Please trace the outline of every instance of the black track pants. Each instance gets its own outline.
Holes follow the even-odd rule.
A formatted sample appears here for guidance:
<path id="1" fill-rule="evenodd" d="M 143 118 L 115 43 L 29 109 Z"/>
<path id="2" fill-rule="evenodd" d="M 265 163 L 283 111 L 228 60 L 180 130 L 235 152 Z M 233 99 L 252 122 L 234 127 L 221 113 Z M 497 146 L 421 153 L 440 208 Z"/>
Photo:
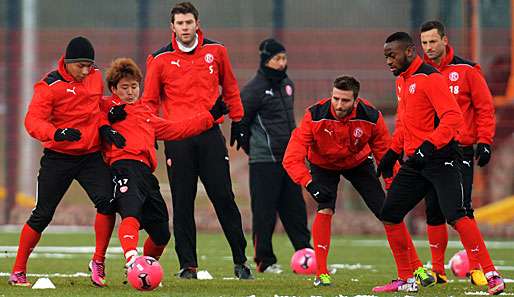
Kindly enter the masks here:
<path id="1" fill-rule="evenodd" d="M 245 255 L 246 241 L 243 232 L 240 213 L 235 201 L 230 177 L 228 153 L 225 143 L 225 139 L 218 125 L 197 136 L 179 141 L 165 141 L 168 176 L 172 193 L 173 215 L 173 228 L 175 240 L 175 247 L 180 263 L 180 268 L 198 267 L 196 248 L 196 227 L 194 217 L 194 204 L 197 191 L 197 182 L 199 177 L 202 182 L 213 205 L 220 223 L 231 249 L 234 263 L 239 264 L 245 263 L 247 259 Z"/>

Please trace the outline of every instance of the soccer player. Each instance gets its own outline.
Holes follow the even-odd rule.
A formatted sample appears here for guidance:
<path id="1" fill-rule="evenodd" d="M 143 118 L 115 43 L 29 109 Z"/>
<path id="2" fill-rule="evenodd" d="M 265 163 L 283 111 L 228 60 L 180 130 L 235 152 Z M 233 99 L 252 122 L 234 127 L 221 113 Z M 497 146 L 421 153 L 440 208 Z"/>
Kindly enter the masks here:
<path id="1" fill-rule="evenodd" d="M 471 198 L 473 179 L 473 173 L 474 157 L 478 160 L 477 164 L 482 167 L 488 163 L 491 157 L 491 146 L 495 132 L 495 114 L 492 96 L 478 64 L 462 59 L 454 54 L 454 49 L 449 44 L 444 25 L 438 21 L 428 21 L 421 26 L 421 44 L 425 53 L 424 58 L 425 62 L 439 70 L 449 84 L 449 89 L 456 99 L 464 116 L 464 126 L 458 140 L 463 151 L 462 168 L 464 199 L 464 206 L 466 210 L 466 216 L 474 220 Z M 447 279 L 444 269 L 444 258 L 448 240 L 448 232 L 444 216 L 441 211 L 435 192 L 430 191 L 426 199 L 427 232 L 432 256 L 433 272 L 439 283 L 446 283 Z M 470 280 L 474 285 L 487 286 L 487 281 L 480 267 L 479 261 L 472 252 L 468 256 L 470 263 Z M 476 143 L 476 151 L 473 147 Z"/>
<path id="2" fill-rule="evenodd" d="M 199 109 L 210 109 L 219 96 L 221 86 L 223 98 L 228 107 L 232 125 L 231 145 L 236 141 L 239 148 L 247 134 L 241 122 L 243 115 L 243 109 L 236 80 L 233 73 L 226 48 L 221 44 L 205 38 L 199 27 L 198 11 L 190 2 L 183 2 L 175 5 L 171 10 L 171 42 L 148 57 L 144 92 L 142 100 L 156 113 L 162 108 L 164 118 L 174 121 L 193 116 Z M 168 174 L 172 194 L 173 212 L 173 227 L 175 239 L 175 247 L 181 267 L 178 277 L 188 279 L 197 278 L 196 230 L 194 218 L 194 204 L 196 196 L 198 177 L 201 180 L 213 205 L 232 252 L 234 267 L 234 273 L 238 279 L 252 279 L 251 271 L 245 264 L 247 260 L 245 255 L 246 241 L 243 232 L 240 212 L 235 201 L 231 183 L 228 153 L 223 135 L 218 124 L 222 122 L 222 117 L 213 127 L 200 135 L 177 141 L 166 141 L 165 146 Z"/>
<path id="3" fill-rule="evenodd" d="M 152 173 L 157 166 L 154 143 L 156 139 L 163 140 L 176 140 L 196 135 L 212 127 L 214 120 L 222 116 L 224 104 L 220 97 L 214 105 L 210 112 L 198 110 L 193 117 L 174 122 L 167 121 L 154 115 L 150 109 L 139 100 L 140 88 L 142 77 L 140 69 L 131 58 L 118 58 L 112 62 L 106 76 L 107 86 L 113 95 L 102 100 L 102 109 L 109 112 L 108 117 L 114 128 L 124 134 L 127 140 L 126 145 L 123 149 L 111 146 L 107 147 L 105 151 L 105 158 L 113 173 L 115 207 L 123 219 L 119 227 L 118 235 L 127 263 L 126 268 L 133 263 L 137 256 L 138 233 L 140 229 L 145 229 L 149 235 L 144 244 L 144 255 L 159 259 L 170 238 L 168 211 L 164 200 L 160 192 L 158 180 Z"/>
<path id="4" fill-rule="evenodd" d="M 373 288 L 373 292 L 418 291 L 409 262 L 408 232 L 403 220 L 406 214 L 430 191 L 435 191 L 442 212 L 446 220 L 459 234 L 462 243 L 466 250 L 477 257 L 488 281 L 488 294 L 500 294 L 504 289 L 504 283 L 493 264 L 475 221 L 466 216 L 466 210 L 462 207 L 463 199 L 460 153 L 456 140 L 457 132 L 463 123 L 461 111 L 444 78 L 434 67 L 424 63 L 417 54 L 412 38 L 406 32 L 396 32 L 385 39 L 384 54 L 390 70 L 397 78 L 395 87 L 398 100 L 397 120 L 391 146 L 378 166 L 378 172 L 390 171 L 398 159 L 401 152 L 405 152 L 408 159 L 401 167 L 392 183 L 380 215 L 397 267 L 398 279 L 388 284 Z"/>
<path id="5" fill-rule="evenodd" d="M 385 197 L 384 191 L 376 174 L 373 159 L 380 163 L 390 144 L 391 137 L 380 112 L 367 101 L 358 97 L 360 84 L 354 77 L 342 76 L 334 80 L 331 98 L 325 98 L 308 108 L 299 127 L 294 130 L 286 150 L 283 163 L 285 169 L 295 182 L 305 187 L 318 204 L 318 210 L 312 226 L 312 234 L 317 263 L 317 276 L 314 282 L 314 286 L 327 286 L 332 283 L 327 267 L 327 258 L 330 246 L 331 220 L 335 210 L 338 183 L 341 175 L 354 186 L 375 216 L 379 216 Z M 431 277 L 423 267 L 417 255 L 413 254 L 411 264 L 417 275 L 425 284 Z M 385 182 L 387 189 L 398 167 L 389 169 Z M 306 158 L 310 164 L 310 172 L 305 163 Z M 413 252 L 415 251 L 410 239 Z"/>
<path id="6" fill-rule="evenodd" d="M 106 286 L 105 275 L 105 254 L 115 222 L 114 208 L 111 203 L 113 190 L 111 174 L 101 155 L 101 139 L 120 148 L 124 147 L 126 139 L 108 125 L 107 117 L 101 112 L 99 106 L 103 90 L 101 71 L 94 66 L 94 49 L 89 40 L 83 37 L 75 37 L 68 43 L 65 54 L 59 61 L 57 70 L 51 72 L 34 86 L 34 94 L 25 119 L 25 127 L 30 135 L 41 142 L 44 147 L 40 170 L 37 178 L 36 205 L 30 217 L 21 232 L 17 256 L 9 281 L 10 285 L 31 286 L 26 277 L 26 266 L 29 255 L 39 241 L 41 234 L 50 223 L 57 207 L 73 180 L 77 180 L 87 193 L 97 210 L 94 227 L 96 238 L 96 250 L 89 264 L 93 284 L 100 287 Z"/>
<path id="7" fill-rule="evenodd" d="M 294 85 L 287 75 L 287 57 L 286 50 L 283 45 L 274 39 L 266 39 L 259 45 L 260 57 L 260 66 L 255 76 L 246 84 L 241 93 L 244 110 L 243 123 L 250 127 L 249 142 L 243 144 L 243 148 L 249 157 L 250 187 L 252 214 L 253 240 L 255 253 L 254 260 L 257 265 L 257 272 L 276 273 L 281 273 L 282 269 L 276 264 L 277 259 L 273 251 L 272 240 L 278 212 L 285 230 L 293 246 L 296 251 L 306 248 L 310 248 L 310 233 L 307 227 L 307 215 L 301 187 L 293 182 L 282 166 L 282 161 L 292 130 L 296 127 L 294 113 Z"/>

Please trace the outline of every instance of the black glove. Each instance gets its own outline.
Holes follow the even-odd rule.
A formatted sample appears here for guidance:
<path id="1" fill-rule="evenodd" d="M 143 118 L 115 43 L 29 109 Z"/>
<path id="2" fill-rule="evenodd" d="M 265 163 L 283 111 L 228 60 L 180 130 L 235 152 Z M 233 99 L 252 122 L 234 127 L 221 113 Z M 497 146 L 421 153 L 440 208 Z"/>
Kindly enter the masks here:
<path id="1" fill-rule="evenodd" d="M 327 186 L 322 184 L 311 181 L 307 186 L 306 188 L 316 202 L 320 203 L 327 202 L 333 199 L 334 197 L 333 193 L 330 190 Z"/>
<path id="2" fill-rule="evenodd" d="M 81 132 L 77 129 L 72 128 L 68 128 L 60 129 L 60 128 L 55 131 L 54 136 L 54 140 L 59 142 L 60 141 L 73 141 L 71 142 L 79 141 L 81 138 Z"/>
<path id="3" fill-rule="evenodd" d="M 226 114 L 228 114 L 229 111 L 225 103 L 222 98 L 222 96 L 219 96 L 216 101 L 215 103 L 209 111 L 213 117 L 215 121 L 221 117 Z"/>
<path id="4" fill-rule="evenodd" d="M 492 150 L 490 145 L 488 144 L 482 143 L 478 143 L 477 148 L 475 154 L 475 159 L 479 161 L 477 161 L 477 165 L 481 167 L 485 166 L 490 161 Z"/>
<path id="5" fill-rule="evenodd" d="M 108 121 L 112 124 L 121 121 L 125 119 L 127 115 L 126 111 L 124 110 L 126 105 L 127 104 L 121 104 L 123 105 L 118 105 L 111 107 L 108 113 Z"/>
<path id="6" fill-rule="evenodd" d="M 101 127 L 100 128 L 100 134 L 103 139 L 109 144 L 113 143 L 116 147 L 121 149 L 125 146 L 126 142 L 125 138 L 119 133 L 110 126 L 109 125 L 105 125 Z"/>
<path id="7" fill-rule="evenodd" d="M 401 156 L 391 149 L 389 149 L 380 161 L 377 167 L 377 177 L 383 176 L 383 178 L 389 178 L 393 176 L 393 170 L 394 166 Z"/>
<path id="8" fill-rule="evenodd" d="M 425 167 L 429 160 L 435 150 L 435 147 L 430 141 L 426 140 L 421 144 L 421 146 L 416 149 L 414 155 L 408 159 L 408 162 L 411 163 L 414 168 L 418 170 L 422 170 Z"/>
<path id="9" fill-rule="evenodd" d="M 245 144 L 244 142 L 241 147 L 246 154 L 249 155 L 250 155 L 250 142 L 248 138 L 248 140 Z"/>
<path id="10" fill-rule="evenodd" d="M 242 121 L 237 121 L 239 122 L 232 121 L 231 129 L 230 146 L 233 146 L 236 141 L 237 143 L 236 150 L 238 150 L 243 146 L 247 146 L 249 142 L 249 135 L 248 130 L 246 126 Z"/>

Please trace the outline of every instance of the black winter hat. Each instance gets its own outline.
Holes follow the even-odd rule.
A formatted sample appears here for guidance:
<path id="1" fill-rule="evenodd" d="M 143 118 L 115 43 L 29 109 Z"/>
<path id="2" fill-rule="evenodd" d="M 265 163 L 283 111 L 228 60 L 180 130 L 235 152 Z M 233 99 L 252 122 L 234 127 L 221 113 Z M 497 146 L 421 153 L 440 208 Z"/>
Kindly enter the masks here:
<path id="1" fill-rule="evenodd" d="M 80 36 L 74 38 L 69 42 L 67 46 L 65 55 L 64 60 L 65 63 L 71 63 L 85 61 L 90 62 L 94 62 L 94 55 L 95 57 L 94 49 L 90 41 L 84 37 Z"/>
<path id="2" fill-rule="evenodd" d="M 276 40 L 272 38 L 270 38 L 262 41 L 259 47 L 261 63 L 262 67 L 263 66 L 272 58 L 276 55 L 280 53 L 286 52 L 285 48 L 281 43 Z"/>

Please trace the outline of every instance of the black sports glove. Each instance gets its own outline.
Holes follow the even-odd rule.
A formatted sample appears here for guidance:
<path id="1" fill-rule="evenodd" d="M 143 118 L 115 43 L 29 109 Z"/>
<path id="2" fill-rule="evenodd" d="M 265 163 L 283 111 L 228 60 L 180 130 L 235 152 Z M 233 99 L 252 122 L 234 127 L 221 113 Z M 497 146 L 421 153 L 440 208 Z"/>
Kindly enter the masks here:
<path id="1" fill-rule="evenodd" d="M 79 141 L 81 138 L 81 132 L 77 129 L 72 128 L 68 128 L 60 129 L 60 128 L 55 131 L 54 136 L 54 140 L 59 142 L 60 141 L 73 141 L 71 142 Z"/>
<path id="2" fill-rule="evenodd" d="M 243 146 L 247 146 L 249 142 L 249 135 L 248 130 L 246 126 L 243 122 L 244 121 L 237 121 L 239 122 L 232 121 L 231 129 L 230 146 L 233 146 L 236 141 L 237 143 L 236 150 L 238 150 Z"/>
<path id="3" fill-rule="evenodd" d="M 121 104 L 123 105 L 118 105 L 111 107 L 108 113 L 108 119 L 111 124 L 121 121 L 125 119 L 127 115 L 127 112 L 123 109 L 125 109 L 126 104 Z"/>
<path id="4" fill-rule="evenodd" d="M 430 141 L 426 140 L 421 144 L 421 146 L 416 149 L 414 155 L 408 159 L 408 162 L 411 163 L 414 168 L 418 170 L 422 170 L 425 167 L 429 160 L 435 150 L 435 146 Z"/>
<path id="5" fill-rule="evenodd" d="M 216 101 L 215 103 L 209 111 L 213 117 L 215 121 L 221 117 L 226 114 L 228 114 L 229 111 L 225 103 L 222 98 L 222 96 L 219 96 Z"/>
<path id="6" fill-rule="evenodd" d="M 241 147 L 246 154 L 249 155 L 250 153 L 250 143 L 249 138 L 248 136 L 248 140 L 245 144 L 244 142 L 243 145 Z"/>
<path id="7" fill-rule="evenodd" d="M 478 143 L 477 148 L 475 154 L 475 159 L 479 161 L 477 161 L 477 165 L 481 167 L 485 166 L 490 161 L 492 150 L 490 145 L 488 144 L 482 143 Z"/>
<path id="8" fill-rule="evenodd" d="M 105 126 L 100 127 L 100 134 L 103 139 L 109 144 L 113 143 L 116 147 L 121 149 L 125 146 L 126 142 L 125 138 L 118 132 L 108 125 L 103 125 Z"/>
<path id="9" fill-rule="evenodd" d="M 333 194 L 327 186 L 311 181 L 307 186 L 306 188 L 316 202 L 320 203 L 327 202 L 333 199 Z"/>
<path id="10" fill-rule="evenodd" d="M 391 149 L 389 149 L 380 161 L 377 167 L 377 177 L 383 176 L 383 178 L 389 178 L 393 176 L 393 170 L 394 166 L 399 159 L 400 159 L 400 155 Z"/>

